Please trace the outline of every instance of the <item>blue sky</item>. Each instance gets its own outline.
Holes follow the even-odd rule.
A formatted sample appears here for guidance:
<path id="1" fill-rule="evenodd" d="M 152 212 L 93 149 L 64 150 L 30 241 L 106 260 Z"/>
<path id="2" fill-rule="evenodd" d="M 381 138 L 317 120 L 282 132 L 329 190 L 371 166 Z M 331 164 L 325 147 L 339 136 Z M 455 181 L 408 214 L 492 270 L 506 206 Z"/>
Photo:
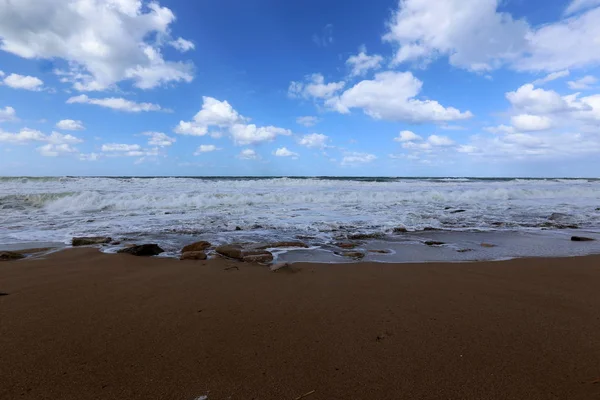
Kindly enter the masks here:
<path id="1" fill-rule="evenodd" d="M 229 0 L 216 1 L 62 0 L 0 0 L 0 175 L 342 175 L 427 176 L 600 176 L 600 84 L 597 79 L 600 60 L 600 0 L 547 1 L 537 0 L 435 0 L 323 1 Z"/>

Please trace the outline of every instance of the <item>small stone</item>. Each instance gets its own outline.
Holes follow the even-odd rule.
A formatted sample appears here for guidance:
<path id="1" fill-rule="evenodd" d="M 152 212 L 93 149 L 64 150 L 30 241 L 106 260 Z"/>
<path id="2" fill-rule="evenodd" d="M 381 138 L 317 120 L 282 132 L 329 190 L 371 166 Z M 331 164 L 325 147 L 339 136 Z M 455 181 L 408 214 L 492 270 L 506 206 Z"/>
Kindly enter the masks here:
<path id="1" fill-rule="evenodd" d="M 372 233 L 370 234 L 353 234 L 349 236 L 349 239 L 356 240 L 360 240 L 375 239 L 380 238 L 384 235 L 380 233 Z"/>
<path id="2" fill-rule="evenodd" d="M 457 251 L 457 252 L 462 253 L 470 252 L 474 250 L 472 249 L 460 249 L 458 250 Z"/>
<path id="3" fill-rule="evenodd" d="M 595 239 L 586 237 L 576 236 L 572 236 L 571 239 L 571 241 L 595 241 Z"/>
<path id="4" fill-rule="evenodd" d="M 136 256 L 154 256 L 160 254 L 165 251 L 156 244 L 142 244 L 144 245 L 139 245 L 125 248 L 118 251 L 117 253 L 128 254 Z"/>
<path id="5" fill-rule="evenodd" d="M 440 228 L 432 227 L 425 227 L 424 226 L 423 231 L 437 231 L 441 230 Z"/>
<path id="6" fill-rule="evenodd" d="M 462 209 L 457 209 L 459 210 L 454 210 L 449 213 L 453 214 L 466 212 L 466 210 Z"/>
<path id="7" fill-rule="evenodd" d="M 429 240 L 430 241 L 426 241 L 423 243 L 429 246 L 440 246 L 445 244 L 445 242 Z"/>
<path id="8" fill-rule="evenodd" d="M 308 248 L 309 246 L 302 242 L 298 241 L 280 241 L 282 242 L 268 243 L 268 244 L 257 247 L 257 249 L 276 248 L 296 247 L 297 248 Z"/>
<path id="9" fill-rule="evenodd" d="M 269 252 L 263 252 L 265 253 L 257 254 L 253 254 L 244 256 L 242 260 L 245 262 L 262 263 L 269 263 L 273 261 L 273 255 Z"/>
<path id="10" fill-rule="evenodd" d="M 72 246 L 82 246 L 102 244 L 106 244 L 111 242 L 113 240 L 109 237 L 74 237 L 72 240 Z"/>
<path id="11" fill-rule="evenodd" d="M 183 253 L 180 257 L 180 260 L 206 260 L 207 256 L 205 252 L 201 251 L 188 251 Z"/>
<path id="12" fill-rule="evenodd" d="M 397 227 L 393 229 L 393 233 L 399 234 L 397 233 L 404 233 L 408 232 L 407 228 L 403 227 Z"/>
<path id="13" fill-rule="evenodd" d="M 1 251 L 0 254 L 0 261 L 12 261 L 22 259 L 26 257 L 22 254 L 16 252 L 6 251 Z"/>
<path id="14" fill-rule="evenodd" d="M 481 243 L 481 247 L 488 248 L 493 248 L 497 246 L 495 244 L 485 243 Z"/>
<path id="15" fill-rule="evenodd" d="M 341 255 L 343 255 L 341 256 L 357 259 L 362 259 L 365 255 L 364 253 L 360 252 L 353 252 L 351 251 L 349 252 L 335 253 Z"/>
<path id="16" fill-rule="evenodd" d="M 353 249 L 359 246 L 359 244 L 358 243 L 344 242 L 340 242 L 335 244 L 337 247 L 345 249 Z"/>
<path id="17" fill-rule="evenodd" d="M 600 211 L 600 207 L 599 207 L 594 210 L 596 211 Z"/>
<path id="18" fill-rule="evenodd" d="M 391 251 L 390 250 L 380 249 L 372 249 L 367 251 L 371 252 L 369 253 L 387 254 L 391 253 Z"/>
<path id="19" fill-rule="evenodd" d="M 182 253 L 189 252 L 198 252 L 203 251 L 211 247 L 211 243 L 210 243 L 206 241 L 200 241 L 186 246 L 182 249 Z"/>
<path id="20" fill-rule="evenodd" d="M 240 231 L 243 229 L 241 227 L 237 226 L 235 227 L 235 231 Z"/>

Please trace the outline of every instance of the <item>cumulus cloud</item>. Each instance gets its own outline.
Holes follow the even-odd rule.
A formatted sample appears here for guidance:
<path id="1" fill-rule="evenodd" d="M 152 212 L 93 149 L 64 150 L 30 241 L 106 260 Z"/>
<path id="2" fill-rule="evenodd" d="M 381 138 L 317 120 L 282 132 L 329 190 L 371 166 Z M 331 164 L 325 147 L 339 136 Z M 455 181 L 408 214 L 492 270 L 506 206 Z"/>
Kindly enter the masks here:
<path id="1" fill-rule="evenodd" d="M 141 146 L 137 144 L 127 144 L 109 143 L 111 144 L 106 144 L 102 145 L 101 150 L 104 152 L 124 152 L 137 151 L 141 150 Z"/>
<path id="2" fill-rule="evenodd" d="M 530 113 L 537 114 L 554 113 L 570 110 L 570 103 L 556 92 L 551 90 L 546 90 L 539 88 L 536 90 L 532 84 L 525 84 L 513 92 L 507 92 L 506 97 L 514 108 Z"/>
<path id="3" fill-rule="evenodd" d="M 587 90 L 592 88 L 592 85 L 596 84 L 599 80 L 593 76 L 589 75 L 574 81 L 569 81 L 568 84 L 569 88 L 573 89 L 574 90 Z"/>
<path id="4" fill-rule="evenodd" d="M 521 132 L 538 131 L 550 129 L 553 125 L 552 121 L 549 117 L 545 116 L 541 116 L 528 114 L 520 114 L 511 118 L 512 125 L 517 131 Z"/>
<path id="5" fill-rule="evenodd" d="M 161 111 L 162 109 L 160 105 L 149 103 L 139 103 L 122 98 L 111 97 L 109 98 L 91 98 L 84 94 L 72 97 L 67 100 L 66 104 L 73 104 L 77 103 L 84 104 L 91 104 L 120 111 L 129 112 L 138 112 Z"/>
<path id="6" fill-rule="evenodd" d="M 325 83 L 324 75 L 316 73 L 318 74 L 313 74 L 306 77 L 304 82 L 294 81 L 291 82 L 288 89 L 288 95 L 293 98 L 318 99 L 326 99 L 331 97 L 341 90 L 345 85 L 344 81 Z"/>
<path id="7" fill-rule="evenodd" d="M 186 52 L 195 49 L 195 47 L 194 43 L 188 40 L 187 40 L 180 37 L 179 38 L 168 43 L 176 49 L 181 52 Z"/>
<path id="8" fill-rule="evenodd" d="M 350 76 L 360 76 L 365 75 L 368 71 L 373 70 L 379 69 L 383 61 L 383 57 L 379 55 L 368 55 L 365 47 L 363 46 L 359 51 L 358 55 L 352 55 L 347 59 L 346 64 L 350 69 Z"/>
<path id="9" fill-rule="evenodd" d="M 329 137 L 323 134 L 314 133 L 308 134 L 301 137 L 298 142 L 301 145 L 310 148 L 314 148 L 323 149 L 326 147 L 329 140 Z"/>
<path id="10" fill-rule="evenodd" d="M 422 137 L 418 135 L 411 131 L 405 130 L 400 132 L 398 137 L 394 138 L 394 141 L 401 142 L 419 141 L 423 139 Z"/>
<path id="11" fill-rule="evenodd" d="M 245 149 L 241 151 L 237 157 L 244 160 L 256 160 L 260 158 L 260 157 L 256 152 L 255 150 L 251 149 Z"/>
<path id="12" fill-rule="evenodd" d="M 14 89 L 20 89 L 34 91 L 38 91 L 42 90 L 43 85 L 43 81 L 37 77 L 20 75 L 13 73 L 3 78 L 3 84 Z"/>
<path id="13" fill-rule="evenodd" d="M 221 149 L 217 147 L 214 145 L 210 144 L 208 145 L 200 145 L 195 152 L 194 155 L 196 155 L 196 156 L 201 154 L 204 153 L 212 152 L 220 150 Z"/>
<path id="14" fill-rule="evenodd" d="M 85 128 L 82 122 L 83 121 L 78 120 L 66 119 L 65 120 L 61 120 L 55 124 L 58 129 L 65 130 L 76 131 L 80 130 L 84 130 Z"/>
<path id="15" fill-rule="evenodd" d="M 276 149 L 273 154 L 278 157 L 287 157 L 298 158 L 298 153 L 293 152 L 289 150 L 285 147 L 281 147 L 281 148 Z"/>
<path id="16" fill-rule="evenodd" d="M 74 153 L 78 153 L 78 150 L 68 144 L 47 144 L 42 146 L 37 149 L 39 153 L 43 156 L 50 157 L 56 157 L 62 155 L 70 154 Z"/>
<path id="17" fill-rule="evenodd" d="M 176 138 L 168 136 L 164 133 L 160 132 L 154 132 L 145 132 L 142 134 L 149 137 L 148 141 L 148 145 L 152 146 L 163 147 L 167 147 L 171 145 L 176 142 Z"/>
<path id="18" fill-rule="evenodd" d="M 304 116 L 296 118 L 296 123 L 297 123 L 304 126 L 309 127 L 316 125 L 319 121 L 318 117 L 312 116 Z"/>
<path id="19" fill-rule="evenodd" d="M 376 74 L 374 80 L 364 80 L 335 97 L 328 99 L 325 104 L 332 109 L 344 114 L 349 113 L 351 108 L 360 108 L 368 115 L 375 119 L 381 119 L 393 121 L 403 121 L 415 123 L 434 122 L 443 122 L 467 119 L 473 116 L 470 111 L 462 112 L 454 107 L 445 107 L 436 101 L 430 100 L 421 100 L 414 98 L 420 93 L 423 83 L 409 72 L 396 72 L 388 71 Z"/>
<path id="20" fill-rule="evenodd" d="M 0 122 L 14 121 L 17 120 L 15 108 L 9 106 L 5 106 L 4 109 L 0 108 Z"/>
<path id="21" fill-rule="evenodd" d="M 565 10 L 565 15 L 569 15 L 600 5 L 600 0 L 572 0 L 568 6 Z"/>
<path id="22" fill-rule="evenodd" d="M 56 145 L 65 144 L 75 144 L 83 142 L 83 140 L 69 134 L 62 134 L 58 132 L 53 132 L 49 135 L 47 135 L 38 130 L 28 128 L 24 128 L 16 133 L 11 133 L 0 130 L 0 142 L 19 144 L 25 144 L 33 142 L 45 142 Z"/>
<path id="23" fill-rule="evenodd" d="M 247 145 L 273 141 L 276 137 L 281 135 L 285 136 L 293 134 L 290 130 L 273 126 L 267 126 L 263 127 L 245 123 L 248 119 L 239 114 L 227 101 L 220 101 L 211 97 L 203 97 L 203 104 L 201 109 L 194 117 L 192 121 L 180 121 L 174 131 L 179 134 L 197 136 L 203 136 L 209 133 L 209 128 L 217 128 L 223 130 L 228 133 L 236 145 Z"/>
<path id="24" fill-rule="evenodd" d="M 343 156 L 341 163 L 343 166 L 347 166 L 370 163 L 378 158 L 375 155 L 367 153 L 355 152 L 348 152 Z"/>
<path id="25" fill-rule="evenodd" d="M 164 60 L 160 47 L 170 41 L 169 31 L 176 17 L 169 8 L 160 6 L 158 2 L 141 0 L 108 0 L 104 1 L 72 0 L 67 4 L 59 0 L 9 1 L 3 0 L 0 9 L 0 49 L 27 59 L 60 59 L 66 62 L 67 70 L 56 69 L 64 82 L 71 82 L 76 90 L 104 90 L 124 80 L 132 80 L 134 86 L 145 89 L 172 82 L 190 82 L 193 78 L 193 64 L 186 62 Z"/>

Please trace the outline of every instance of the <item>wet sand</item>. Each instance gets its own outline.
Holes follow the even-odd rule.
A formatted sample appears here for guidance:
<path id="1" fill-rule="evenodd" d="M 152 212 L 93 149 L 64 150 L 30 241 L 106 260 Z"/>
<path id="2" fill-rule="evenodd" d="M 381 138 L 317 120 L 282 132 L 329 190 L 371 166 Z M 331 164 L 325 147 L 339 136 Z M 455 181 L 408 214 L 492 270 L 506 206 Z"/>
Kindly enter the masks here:
<path id="1" fill-rule="evenodd" d="M 519 399 L 600 399 L 600 256 L 454 264 L 295 264 L 297 272 L 270 272 L 267 267 L 220 260 L 201 262 L 102 254 L 93 249 L 73 249 L 39 259 L 0 263 L 0 308 L 0 399 L 171 399 L 192 400 L 205 394 L 210 399 L 295 399 L 307 393 L 306 400 L 357 399 Z"/>

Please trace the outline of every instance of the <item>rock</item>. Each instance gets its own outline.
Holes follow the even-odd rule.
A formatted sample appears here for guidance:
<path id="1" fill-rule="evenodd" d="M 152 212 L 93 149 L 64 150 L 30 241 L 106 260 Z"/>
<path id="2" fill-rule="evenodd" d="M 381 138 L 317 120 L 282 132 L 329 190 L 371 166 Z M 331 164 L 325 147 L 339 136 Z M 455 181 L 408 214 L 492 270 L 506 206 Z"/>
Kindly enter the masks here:
<path id="1" fill-rule="evenodd" d="M 372 250 L 368 250 L 368 252 L 373 253 L 384 254 L 388 254 L 392 252 L 389 250 L 381 249 L 370 249 Z"/>
<path id="2" fill-rule="evenodd" d="M 0 261 L 12 261 L 22 259 L 26 257 L 23 254 L 15 252 L 9 251 L 0 251 Z"/>
<path id="3" fill-rule="evenodd" d="M 488 248 L 493 248 L 497 246 L 495 244 L 485 243 L 481 243 L 481 247 Z"/>
<path id="4" fill-rule="evenodd" d="M 407 228 L 403 227 L 397 227 L 393 229 L 393 233 L 399 234 L 397 233 L 404 233 L 408 232 Z"/>
<path id="5" fill-rule="evenodd" d="M 571 239 L 571 241 L 593 241 L 596 239 L 586 237 L 576 236 L 572 236 Z"/>
<path id="6" fill-rule="evenodd" d="M 600 211 L 600 207 L 599 207 L 594 210 L 596 211 Z"/>
<path id="7" fill-rule="evenodd" d="M 240 231 L 243 229 L 241 227 L 237 226 L 235 227 L 235 231 Z"/>
<path id="8" fill-rule="evenodd" d="M 470 249 L 460 249 L 458 250 L 457 251 L 457 252 L 462 253 L 470 252 L 474 250 Z"/>
<path id="9" fill-rule="evenodd" d="M 85 246 L 89 245 L 106 244 L 111 242 L 113 240 L 109 237 L 74 237 L 72 240 L 72 246 Z"/>
<path id="10" fill-rule="evenodd" d="M 263 249 L 257 249 L 254 247 L 249 249 L 245 248 L 241 245 L 237 244 L 229 244 L 227 245 L 223 245 L 216 248 L 217 253 L 227 257 L 247 262 L 260 262 L 265 263 L 273 261 L 273 255 L 269 252 Z"/>
<path id="11" fill-rule="evenodd" d="M 466 212 L 466 210 L 462 209 L 457 209 L 459 210 L 454 210 L 449 213 L 453 214 Z"/>
<path id="12" fill-rule="evenodd" d="M 340 242 L 335 244 L 337 247 L 345 249 L 353 249 L 359 246 L 359 244 L 358 243 L 344 242 Z"/>
<path id="13" fill-rule="evenodd" d="M 384 235 L 380 233 L 372 233 L 370 234 L 354 234 L 349 236 L 349 239 L 356 240 L 360 240 L 375 239 L 380 238 Z"/>
<path id="14" fill-rule="evenodd" d="M 136 256 L 154 256 L 160 254 L 165 251 L 156 244 L 144 244 L 142 245 L 137 245 L 119 250 L 117 253 L 129 254 Z"/>
<path id="15" fill-rule="evenodd" d="M 566 217 L 567 217 L 567 215 L 563 213 L 552 213 L 548 218 L 548 220 L 553 221 L 555 221 L 563 219 Z"/>
<path id="16" fill-rule="evenodd" d="M 181 256 L 180 255 L 180 260 L 206 260 L 207 256 L 205 252 L 201 251 L 186 251 L 188 252 L 183 252 Z"/>
<path id="17" fill-rule="evenodd" d="M 441 230 L 440 228 L 432 227 L 425 227 L 424 226 L 423 231 L 437 231 Z"/>
<path id="18" fill-rule="evenodd" d="M 210 243 L 206 241 L 201 241 L 185 246 L 181 251 L 182 253 L 189 252 L 200 252 L 205 250 L 211 247 L 211 243 Z"/>
<path id="19" fill-rule="evenodd" d="M 297 248 L 308 248 L 309 246 L 302 242 L 296 241 L 284 241 L 280 242 L 271 243 L 257 247 L 257 249 L 276 248 L 296 247 Z"/>
<path id="20" fill-rule="evenodd" d="M 362 259 L 365 255 L 364 253 L 360 252 L 355 252 L 350 251 L 346 252 L 336 253 L 337 254 L 346 257 L 357 259 Z"/>
<path id="21" fill-rule="evenodd" d="M 252 254 L 244 256 L 242 260 L 245 262 L 264 263 L 269 263 L 273 261 L 273 255 L 269 252 L 263 252 L 265 253 L 257 254 Z"/>
<path id="22" fill-rule="evenodd" d="M 437 246 L 444 245 L 445 243 L 445 242 L 429 240 L 430 241 L 426 241 L 423 243 L 429 246 Z"/>

